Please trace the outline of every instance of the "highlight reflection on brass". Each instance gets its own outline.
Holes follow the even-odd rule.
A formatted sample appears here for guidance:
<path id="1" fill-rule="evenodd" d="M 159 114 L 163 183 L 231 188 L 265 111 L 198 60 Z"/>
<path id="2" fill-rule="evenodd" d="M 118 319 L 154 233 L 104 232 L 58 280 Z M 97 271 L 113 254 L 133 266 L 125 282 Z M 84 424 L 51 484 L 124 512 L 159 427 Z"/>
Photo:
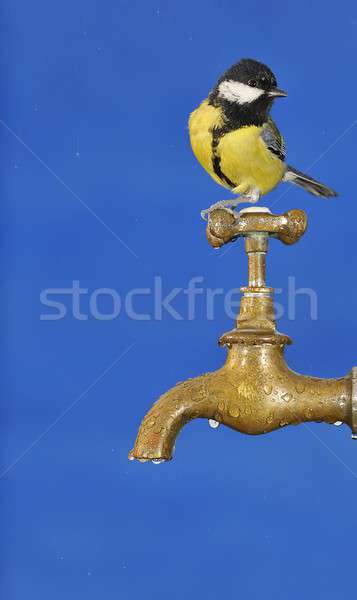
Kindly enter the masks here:
<path id="1" fill-rule="evenodd" d="M 266 286 L 265 267 L 269 238 L 274 237 L 289 245 L 297 242 L 306 230 L 307 221 L 305 211 L 293 210 L 281 215 L 273 215 L 263 209 L 259 212 L 242 211 L 238 219 L 229 211 L 221 208 L 211 211 L 207 226 L 207 237 L 210 244 L 217 248 L 239 237 L 245 237 L 245 247 L 248 257 L 248 286 L 240 289 L 243 294 L 235 328 L 221 337 L 218 344 L 227 347 L 227 360 L 222 368 L 178 384 L 158 399 L 141 424 L 134 448 L 129 454 L 130 459 L 161 461 L 171 459 L 176 438 L 182 427 L 193 418 L 206 418 L 214 428 L 216 421 L 243 433 L 256 435 L 269 432 L 288 425 L 311 421 L 326 422 L 332 424 L 345 423 L 351 427 L 353 438 L 357 439 L 357 368 L 353 368 L 351 373 L 338 379 L 326 379 L 301 375 L 288 368 L 284 358 L 284 348 L 292 342 L 289 337 L 277 332 L 274 315 L 272 289 Z"/>

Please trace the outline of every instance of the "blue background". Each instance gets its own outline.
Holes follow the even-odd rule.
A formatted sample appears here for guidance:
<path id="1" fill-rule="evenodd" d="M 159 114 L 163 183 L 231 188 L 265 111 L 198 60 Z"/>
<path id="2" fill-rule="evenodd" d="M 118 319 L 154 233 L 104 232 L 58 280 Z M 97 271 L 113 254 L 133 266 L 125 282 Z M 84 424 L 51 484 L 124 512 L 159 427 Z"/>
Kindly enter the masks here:
<path id="1" fill-rule="evenodd" d="M 135 299 L 135 308 L 152 316 L 147 321 L 132 320 L 122 311 L 116 320 L 97 320 L 88 313 L 89 295 L 98 288 L 114 288 L 123 300 L 130 289 L 152 287 L 155 276 L 161 276 L 165 294 L 175 287 L 186 287 L 192 276 L 204 276 L 204 286 L 228 290 L 246 282 L 246 263 L 241 244 L 216 253 L 207 244 L 199 210 L 227 196 L 197 164 L 188 146 L 187 115 L 205 96 L 223 70 L 243 56 L 259 58 L 271 66 L 289 97 L 276 103 L 274 115 L 287 140 L 289 162 L 312 173 L 341 192 L 338 200 L 324 201 L 283 184 L 266 199 L 277 213 L 297 206 L 309 212 L 309 231 L 297 246 L 288 248 L 272 241 L 269 263 L 269 283 L 284 289 L 278 301 L 286 304 L 288 276 L 295 276 L 297 287 L 313 287 L 318 297 L 318 320 L 311 320 L 306 297 L 298 297 L 296 319 L 280 318 L 279 329 L 293 336 L 295 343 L 286 356 L 292 369 L 321 376 L 341 376 L 357 363 L 356 338 L 356 177 L 357 9 L 355 3 L 237 1 L 65 0 L 61 2 L 3 0 L 1 22 L 1 338 L 2 342 L 1 417 L 1 463 L 2 597 L 7 600 L 147 599 L 218 598 L 336 598 L 354 592 L 355 578 L 357 447 L 351 440 L 349 428 L 313 424 L 256 437 L 243 436 L 223 427 L 213 432 L 204 421 L 193 421 L 181 434 L 173 462 L 156 467 L 126 460 L 142 418 L 158 395 L 180 380 L 220 366 L 225 357 L 215 340 L 233 325 L 218 297 L 214 320 L 206 321 L 204 298 L 197 297 L 196 319 L 177 321 L 164 312 L 162 320 L 154 320 L 152 294 Z M 90 291 L 80 299 L 85 321 L 72 317 L 70 296 L 62 296 L 68 314 L 61 320 L 40 320 L 41 313 L 54 313 L 39 302 L 41 289 L 70 287 L 74 279 Z M 185 316 L 188 299 L 180 293 L 172 305 Z M 98 305 L 103 313 L 111 311 L 111 299 L 102 297 Z"/>

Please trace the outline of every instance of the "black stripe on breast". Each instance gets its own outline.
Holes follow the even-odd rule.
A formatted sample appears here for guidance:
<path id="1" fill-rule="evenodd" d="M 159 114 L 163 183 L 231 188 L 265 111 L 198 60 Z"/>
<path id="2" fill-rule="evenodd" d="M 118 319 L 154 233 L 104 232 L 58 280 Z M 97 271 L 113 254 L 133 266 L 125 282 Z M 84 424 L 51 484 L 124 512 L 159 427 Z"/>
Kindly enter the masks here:
<path id="1" fill-rule="evenodd" d="M 219 179 L 228 185 L 233 188 L 237 185 L 229 179 L 223 172 L 221 168 L 221 158 L 218 152 L 218 147 L 220 140 L 229 130 L 223 127 L 218 129 L 217 127 L 212 129 L 212 140 L 211 144 L 212 152 L 212 165 L 214 172 Z"/>

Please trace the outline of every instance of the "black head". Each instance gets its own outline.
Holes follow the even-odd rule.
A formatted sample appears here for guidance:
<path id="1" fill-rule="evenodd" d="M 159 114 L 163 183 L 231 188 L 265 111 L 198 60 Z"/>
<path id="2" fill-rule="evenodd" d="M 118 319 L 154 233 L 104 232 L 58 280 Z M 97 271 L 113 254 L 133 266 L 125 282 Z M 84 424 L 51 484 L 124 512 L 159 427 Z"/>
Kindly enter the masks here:
<path id="1" fill-rule="evenodd" d="M 255 120 L 264 122 L 274 99 L 278 97 L 284 97 L 288 94 L 282 90 L 278 88 L 276 79 L 272 71 L 265 65 L 252 59 L 243 59 L 230 67 L 218 81 L 213 91 L 210 96 L 210 101 L 215 104 L 220 104 L 227 114 L 240 113 L 242 117 L 246 114 L 248 122 L 254 124 Z"/>

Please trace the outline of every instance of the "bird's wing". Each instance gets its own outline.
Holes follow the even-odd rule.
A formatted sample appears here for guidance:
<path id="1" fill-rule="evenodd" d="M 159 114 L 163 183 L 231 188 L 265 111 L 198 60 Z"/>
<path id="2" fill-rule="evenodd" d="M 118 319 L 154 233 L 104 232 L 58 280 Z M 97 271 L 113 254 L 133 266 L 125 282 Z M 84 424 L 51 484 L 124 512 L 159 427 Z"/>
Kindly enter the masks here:
<path id="1" fill-rule="evenodd" d="M 281 160 L 284 161 L 285 159 L 285 143 L 283 138 L 273 120 L 269 117 L 267 121 L 263 126 L 262 131 L 260 135 L 262 139 L 270 151 Z"/>

